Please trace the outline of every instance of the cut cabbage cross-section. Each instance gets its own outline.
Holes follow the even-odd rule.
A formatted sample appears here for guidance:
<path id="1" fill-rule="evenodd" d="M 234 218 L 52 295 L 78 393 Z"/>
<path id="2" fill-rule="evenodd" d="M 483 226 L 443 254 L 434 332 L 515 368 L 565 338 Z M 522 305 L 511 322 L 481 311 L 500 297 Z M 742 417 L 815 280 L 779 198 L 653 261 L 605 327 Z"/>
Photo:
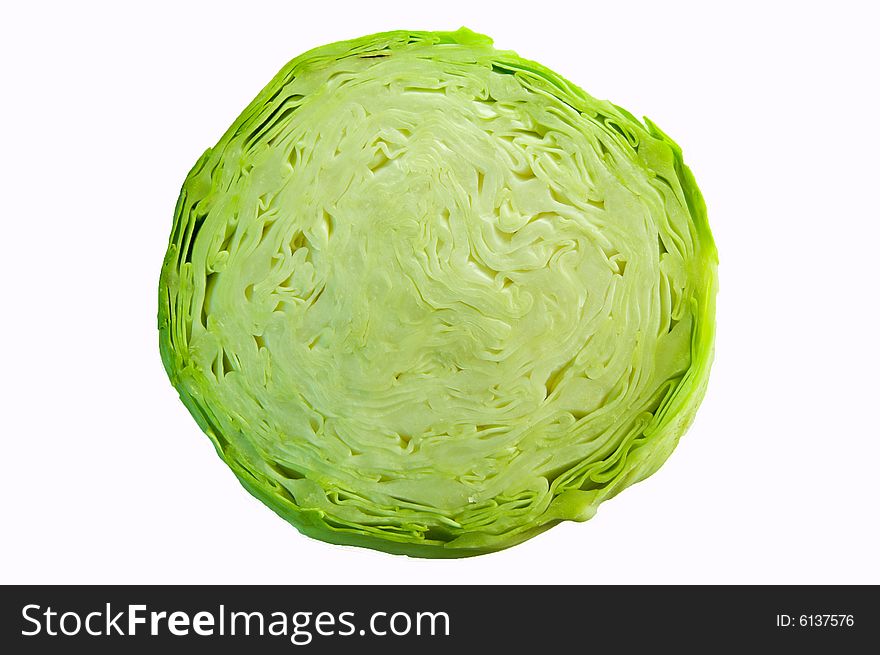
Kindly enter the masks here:
<path id="1" fill-rule="evenodd" d="M 493 47 L 490 38 L 463 29 L 456 32 L 390 32 L 316 48 L 286 65 L 190 172 L 181 191 L 160 283 L 159 322 L 162 360 L 185 405 L 246 488 L 305 534 L 328 541 L 426 557 L 459 557 L 503 549 L 565 520 L 588 520 L 601 502 L 654 472 L 673 450 L 704 394 L 713 350 L 717 257 L 700 194 L 677 146 L 652 123 L 590 96 L 549 69 Z"/>

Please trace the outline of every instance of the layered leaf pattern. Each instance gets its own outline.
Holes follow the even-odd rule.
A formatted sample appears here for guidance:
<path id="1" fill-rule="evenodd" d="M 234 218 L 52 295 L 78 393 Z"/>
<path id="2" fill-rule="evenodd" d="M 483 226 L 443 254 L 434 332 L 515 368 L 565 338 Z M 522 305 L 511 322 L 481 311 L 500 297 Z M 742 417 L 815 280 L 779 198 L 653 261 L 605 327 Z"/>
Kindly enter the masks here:
<path id="1" fill-rule="evenodd" d="M 488 38 L 462 29 L 456 33 L 391 32 L 321 47 L 292 60 L 253 101 L 216 145 L 201 157 L 183 184 L 161 277 L 159 304 L 160 347 L 166 370 L 190 411 L 245 487 L 303 532 L 328 541 L 428 557 L 465 557 L 514 545 L 561 521 L 589 519 L 602 501 L 650 474 L 666 459 L 689 424 L 704 393 L 713 351 L 717 256 L 700 193 L 675 144 L 649 121 L 644 125 L 618 106 L 594 99 L 556 74 L 511 52 L 496 51 Z"/>

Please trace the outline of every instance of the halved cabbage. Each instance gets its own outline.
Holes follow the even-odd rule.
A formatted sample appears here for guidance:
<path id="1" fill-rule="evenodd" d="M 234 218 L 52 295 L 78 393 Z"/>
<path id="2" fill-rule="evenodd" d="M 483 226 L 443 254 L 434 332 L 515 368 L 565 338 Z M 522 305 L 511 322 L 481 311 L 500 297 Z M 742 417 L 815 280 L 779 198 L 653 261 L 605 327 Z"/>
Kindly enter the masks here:
<path id="1" fill-rule="evenodd" d="M 490 38 L 463 29 L 453 33 L 396 31 L 323 46 L 288 63 L 190 172 L 181 191 L 160 283 L 159 322 L 162 360 L 185 405 L 248 490 L 307 535 L 328 541 L 426 557 L 458 557 L 498 550 L 525 540 L 563 520 L 587 520 L 602 501 L 656 471 L 692 420 L 706 386 L 713 351 L 717 256 L 700 193 L 675 144 L 647 119 L 645 126 L 625 110 L 589 95 L 545 67 L 493 47 Z"/>

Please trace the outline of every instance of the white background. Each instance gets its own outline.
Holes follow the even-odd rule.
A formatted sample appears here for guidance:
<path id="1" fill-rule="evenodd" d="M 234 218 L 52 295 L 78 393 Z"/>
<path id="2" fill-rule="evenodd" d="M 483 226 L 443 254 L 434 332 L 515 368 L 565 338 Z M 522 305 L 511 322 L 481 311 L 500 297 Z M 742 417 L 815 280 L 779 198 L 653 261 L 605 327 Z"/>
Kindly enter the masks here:
<path id="1" fill-rule="evenodd" d="M 711 3 L 537 2 L 246 2 L 108 4 L 20 3 L 5 9 L 0 43 L 2 227 L 2 423 L 0 583 L 509 583 L 880 583 L 878 375 L 878 239 L 880 235 L 880 154 L 876 24 L 868 3 L 737 3 L 723 10 Z M 607 503 L 588 524 L 564 524 L 512 550 L 468 560 L 427 562 L 308 540 L 246 493 L 216 455 L 169 385 L 157 353 L 157 280 L 180 184 L 194 161 L 287 60 L 318 44 L 389 29 L 455 29 L 462 24 L 492 35 L 498 45 L 544 63 L 601 97 L 648 116 L 679 141 L 706 197 L 721 257 L 717 355 L 708 394 L 693 426 L 662 471 Z"/>

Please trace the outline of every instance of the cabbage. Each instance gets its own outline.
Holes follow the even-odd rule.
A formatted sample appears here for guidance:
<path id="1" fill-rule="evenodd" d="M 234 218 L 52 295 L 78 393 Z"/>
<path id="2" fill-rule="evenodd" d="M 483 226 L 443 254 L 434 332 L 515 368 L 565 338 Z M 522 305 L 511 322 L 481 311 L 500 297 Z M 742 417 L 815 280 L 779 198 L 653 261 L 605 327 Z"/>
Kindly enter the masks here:
<path id="1" fill-rule="evenodd" d="M 658 469 L 692 420 L 705 389 L 713 352 L 717 257 L 700 192 L 675 143 L 649 121 L 589 95 L 551 70 L 493 46 L 490 38 L 463 29 L 453 33 L 395 31 L 327 45 L 301 55 L 286 65 L 188 174 L 179 197 L 158 291 L 161 359 L 184 404 L 245 488 L 304 533 L 319 539 L 417 556 L 459 558 L 515 545 L 564 520 L 586 521 L 602 502 Z"/>

